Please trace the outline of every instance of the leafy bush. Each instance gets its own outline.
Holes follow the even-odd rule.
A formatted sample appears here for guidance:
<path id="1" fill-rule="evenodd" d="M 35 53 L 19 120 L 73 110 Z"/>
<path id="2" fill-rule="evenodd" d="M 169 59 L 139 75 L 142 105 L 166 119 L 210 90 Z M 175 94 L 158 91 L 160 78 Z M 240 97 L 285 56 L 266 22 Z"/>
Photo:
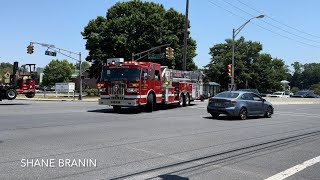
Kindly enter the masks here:
<path id="1" fill-rule="evenodd" d="M 310 89 L 315 91 L 314 92 L 314 93 L 319 94 L 320 94 L 320 83 L 316 84 L 313 84 Z"/>
<path id="2" fill-rule="evenodd" d="M 99 92 L 98 89 L 85 89 L 84 91 L 87 95 L 88 97 L 92 97 L 99 96 Z"/>
<path id="3" fill-rule="evenodd" d="M 296 93 L 301 90 L 297 87 L 293 87 L 291 90 L 293 93 Z"/>

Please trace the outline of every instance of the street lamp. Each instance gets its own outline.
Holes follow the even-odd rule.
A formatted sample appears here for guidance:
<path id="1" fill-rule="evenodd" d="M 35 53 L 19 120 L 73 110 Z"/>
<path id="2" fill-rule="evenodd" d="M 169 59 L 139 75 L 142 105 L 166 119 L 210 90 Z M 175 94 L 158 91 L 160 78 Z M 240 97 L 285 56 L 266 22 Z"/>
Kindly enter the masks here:
<path id="1" fill-rule="evenodd" d="M 259 18 L 264 18 L 264 15 L 260 15 L 255 17 L 254 17 L 245 22 L 245 23 L 235 30 L 236 29 L 233 29 L 232 40 L 232 69 L 231 84 L 231 88 L 229 89 L 234 90 L 235 90 L 234 87 L 235 89 L 234 78 L 235 74 L 234 73 L 234 67 L 235 63 L 234 59 L 235 53 L 235 38 L 239 33 L 252 19 Z"/>

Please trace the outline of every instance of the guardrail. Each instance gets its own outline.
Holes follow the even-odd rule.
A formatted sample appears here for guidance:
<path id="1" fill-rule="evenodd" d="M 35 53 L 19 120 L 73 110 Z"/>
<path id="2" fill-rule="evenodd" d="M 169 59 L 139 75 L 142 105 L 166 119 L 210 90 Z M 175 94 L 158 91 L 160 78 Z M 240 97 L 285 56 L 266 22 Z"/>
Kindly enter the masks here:
<path id="1" fill-rule="evenodd" d="M 282 104 L 320 104 L 320 98 L 283 98 L 269 97 L 265 97 L 265 99 L 273 104 L 277 105 L 277 104 L 281 105 Z"/>

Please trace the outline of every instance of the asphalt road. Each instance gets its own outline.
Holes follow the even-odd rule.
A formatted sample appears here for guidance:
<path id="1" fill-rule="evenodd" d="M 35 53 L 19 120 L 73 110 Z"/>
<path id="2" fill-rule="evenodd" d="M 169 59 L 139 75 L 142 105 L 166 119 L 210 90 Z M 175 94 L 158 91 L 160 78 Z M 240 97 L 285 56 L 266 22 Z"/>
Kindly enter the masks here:
<path id="1" fill-rule="evenodd" d="M 151 113 L 136 113 L 130 110 L 126 110 L 121 114 L 114 114 L 110 108 L 104 106 L 100 106 L 95 102 L 64 102 L 20 101 L 0 101 L 0 179 L 150 179 L 180 180 L 193 179 L 240 179 L 247 180 L 266 179 L 286 170 L 303 163 L 320 155 L 320 105 L 287 105 L 275 106 L 275 115 L 269 119 L 256 117 L 243 121 L 237 120 L 227 117 L 212 119 L 206 112 L 206 102 L 197 102 L 192 106 L 181 108 L 172 107 Z M 286 178 L 290 180 L 320 180 L 320 163 L 311 163 L 304 169 Z M 91 168 L 79 163 L 79 158 L 82 162 L 91 160 Z M 51 160 L 55 163 L 47 165 L 43 162 Z M 69 160 L 75 164 L 65 163 Z"/>

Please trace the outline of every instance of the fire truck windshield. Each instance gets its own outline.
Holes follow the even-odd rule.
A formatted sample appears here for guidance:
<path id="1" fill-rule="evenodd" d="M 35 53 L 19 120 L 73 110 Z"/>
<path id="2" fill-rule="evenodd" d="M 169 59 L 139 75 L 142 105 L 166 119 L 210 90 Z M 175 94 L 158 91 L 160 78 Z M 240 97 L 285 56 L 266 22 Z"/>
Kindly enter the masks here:
<path id="1" fill-rule="evenodd" d="M 139 81 L 140 79 L 140 70 L 135 68 L 111 68 L 109 69 L 103 69 L 102 76 L 103 81 L 108 81 L 115 80 L 113 81 L 120 80 L 135 81 Z"/>

